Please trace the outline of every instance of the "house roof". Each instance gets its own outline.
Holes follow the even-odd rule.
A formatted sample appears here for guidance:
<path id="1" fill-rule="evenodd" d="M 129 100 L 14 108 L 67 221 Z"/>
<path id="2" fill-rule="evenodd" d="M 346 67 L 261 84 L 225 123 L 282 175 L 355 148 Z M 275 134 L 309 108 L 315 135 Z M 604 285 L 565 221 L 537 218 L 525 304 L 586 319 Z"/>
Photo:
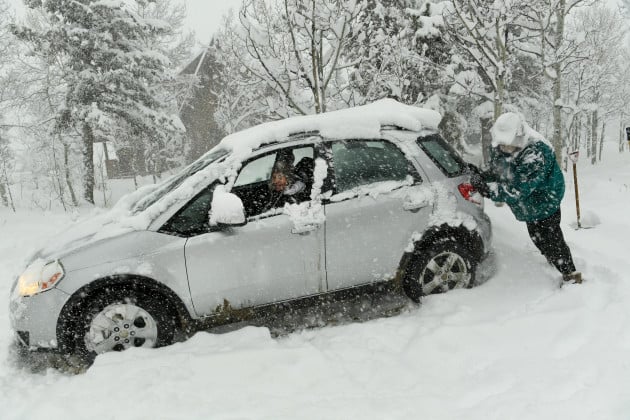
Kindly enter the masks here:
<path id="1" fill-rule="evenodd" d="M 200 52 L 179 71 L 178 74 L 190 74 L 197 75 L 201 67 L 204 63 L 208 54 L 208 47 L 204 47 L 201 52 Z"/>

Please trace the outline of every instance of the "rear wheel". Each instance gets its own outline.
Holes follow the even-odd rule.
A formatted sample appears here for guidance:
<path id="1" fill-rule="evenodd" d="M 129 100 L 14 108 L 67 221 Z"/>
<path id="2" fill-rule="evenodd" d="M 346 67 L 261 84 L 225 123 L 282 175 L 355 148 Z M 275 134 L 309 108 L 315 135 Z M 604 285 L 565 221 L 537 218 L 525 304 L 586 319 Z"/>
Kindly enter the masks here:
<path id="1" fill-rule="evenodd" d="M 175 329 L 175 320 L 168 306 L 163 303 L 158 303 L 158 299 L 146 293 L 128 288 L 106 290 L 88 302 L 78 320 L 75 338 L 75 347 L 78 354 L 92 360 L 98 354 L 113 351 L 121 351 L 134 347 L 152 348 L 170 344 L 173 340 Z"/>
<path id="2" fill-rule="evenodd" d="M 417 303 L 421 296 L 436 293 L 441 293 L 452 289 L 473 287 L 475 276 L 476 262 L 464 246 L 450 238 L 416 250 L 406 270 L 403 282 L 403 288 L 406 295 Z"/>

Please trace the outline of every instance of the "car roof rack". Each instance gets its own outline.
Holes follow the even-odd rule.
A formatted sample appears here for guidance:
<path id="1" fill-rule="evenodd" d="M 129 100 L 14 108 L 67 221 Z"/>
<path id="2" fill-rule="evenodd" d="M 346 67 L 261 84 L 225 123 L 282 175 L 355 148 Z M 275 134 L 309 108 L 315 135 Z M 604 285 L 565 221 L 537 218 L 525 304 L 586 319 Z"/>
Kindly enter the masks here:
<path id="1" fill-rule="evenodd" d="M 414 131 L 404 127 L 398 125 L 392 124 L 386 124 L 388 125 L 383 125 L 381 126 L 381 130 L 391 130 L 410 131 Z"/>
<path id="2" fill-rule="evenodd" d="M 269 141 L 264 142 L 263 146 L 267 146 L 280 144 L 285 143 L 288 141 L 298 140 L 306 138 L 313 136 L 319 136 L 320 132 L 316 130 L 312 131 L 300 131 L 291 133 L 286 137 Z"/>
<path id="3" fill-rule="evenodd" d="M 295 139 L 299 139 L 314 136 L 319 136 L 320 132 L 317 130 L 313 130 L 309 131 L 303 131 L 293 132 L 289 134 L 288 138 L 293 140 Z"/>

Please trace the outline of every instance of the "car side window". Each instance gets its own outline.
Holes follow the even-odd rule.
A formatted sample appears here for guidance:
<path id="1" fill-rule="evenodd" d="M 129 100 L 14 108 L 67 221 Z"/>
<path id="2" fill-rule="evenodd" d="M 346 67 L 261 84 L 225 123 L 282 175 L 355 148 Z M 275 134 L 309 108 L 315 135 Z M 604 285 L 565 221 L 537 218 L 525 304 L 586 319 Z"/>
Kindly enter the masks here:
<path id="1" fill-rule="evenodd" d="M 312 184 L 314 149 L 311 145 L 282 149 L 252 159 L 244 163 L 237 177 L 231 192 L 237 195 L 243 203 L 247 217 L 253 217 L 273 209 L 283 207 L 286 202 L 300 202 L 305 200 L 309 195 Z M 271 187 L 271 173 L 274 166 L 278 161 L 289 162 L 292 170 L 293 179 L 302 181 L 305 185 L 304 193 L 294 197 L 292 201 L 287 197 L 275 195 Z"/>
<path id="2" fill-rule="evenodd" d="M 447 177 L 452 177 L 461 176 L 465 171 L 467 166 L 452 147 L 437 135 L 430 135 L 432 136 L 422 137 L 417 140 L 418 144 L 422 149 Z"/>
<path id="3" fill-rule="evenodd" d="M 271 176 L 271 171 L 276 159 L 276 152 L 248 162 L 242 167 L 234 184 L 234 188 L 241 186 L 269 180 Z"/>
<path id="4" fill-rule="evenodd" d="M 332 143 L 332 154 L 337 192 L 343 192 L 360 186 L 383 181 L 405 181 L 409 175 L 415 175 L 412 170 L 412 165 L 399 148 L 390 142 L 379 140 L 374 141 L 354 140 L 352 141 L 336 142 Z"/>
<path id="5" fill-rule="evenodd" d="M 193 236 L 209 232 L 210 230 L 208 215 L 212 201 L 214 188 L 217 184 L 213 184 L 201 192 L 191 200 L 170 219 L 160 230 L 164 232 L 171 233 L 187 237 Z"/>

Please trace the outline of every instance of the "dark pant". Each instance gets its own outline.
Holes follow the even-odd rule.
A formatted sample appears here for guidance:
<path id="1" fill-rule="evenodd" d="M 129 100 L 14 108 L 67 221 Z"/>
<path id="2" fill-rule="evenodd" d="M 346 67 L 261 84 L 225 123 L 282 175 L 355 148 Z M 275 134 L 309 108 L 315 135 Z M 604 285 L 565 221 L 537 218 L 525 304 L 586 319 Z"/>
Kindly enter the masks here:
<path id="1" fill-rule="evenodd" d="M 561 214 L 560 209 L 549 218 L 541 220 L 526 223 L 529 234 L 535 245 L 546 258 L 553 265 L 563 274 L 569 274 L 575 271 L 575 267 L 572 258 L 571 252 L 563 236 L 560 226 Z"/>

